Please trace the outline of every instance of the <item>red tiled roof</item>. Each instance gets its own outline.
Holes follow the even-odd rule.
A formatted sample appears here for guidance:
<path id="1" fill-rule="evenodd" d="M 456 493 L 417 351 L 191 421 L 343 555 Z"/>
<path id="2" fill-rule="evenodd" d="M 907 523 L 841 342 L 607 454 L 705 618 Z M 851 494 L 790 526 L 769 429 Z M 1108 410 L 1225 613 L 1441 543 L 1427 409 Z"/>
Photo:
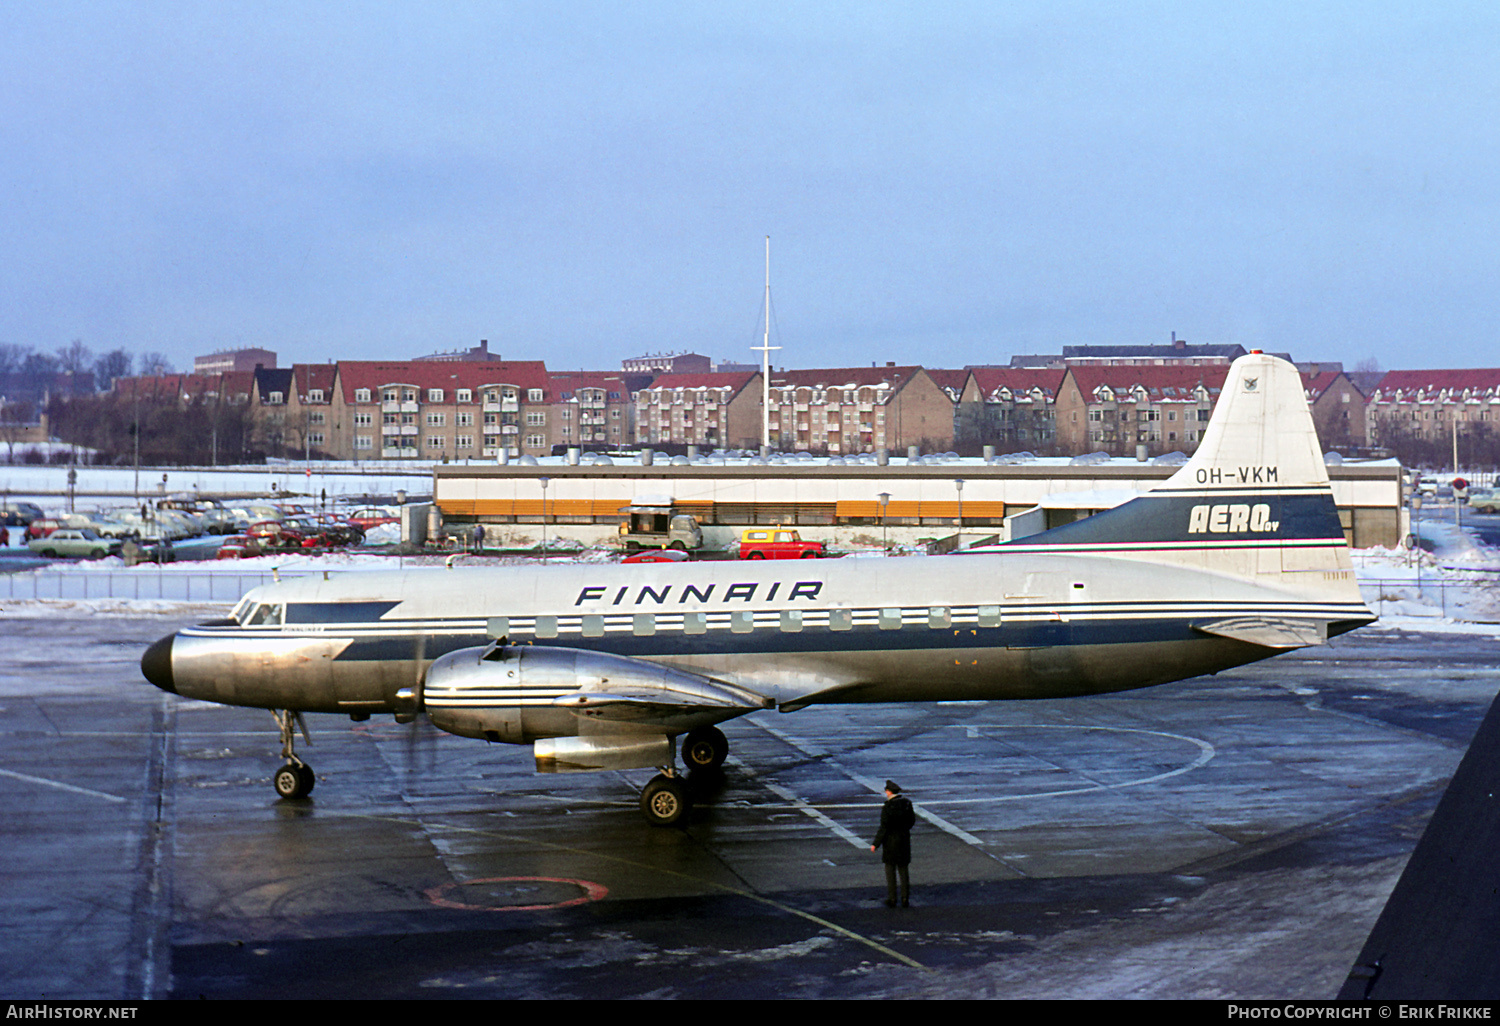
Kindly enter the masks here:
<path id="1" fill-rule="evenodd" d="M 658 376 L 641 391 L 663 389 L 729 388 L 735 396 L 753 380 L 759 377 L 759 372 L 709 372 L 702 373 L 666 374 Z"/>
<path id="2" fill-rule="evenodd" d="M 545 402 L 552 398 L 548 372 L 543 361 L 507 361 L 461 362 L 425 361 L 342 361 L 337 364 L 338 380 L 346 402 L 352 403 L 357 389 L 370 389 L 373 401 L 378 401 L 379 389 L 389 385 L 408 385 L 423 390 L 441 388 L 447 393 L 452 390 L 466 388 L 476 392 L 488 386 L 511 385 L 523 390 L 542 389 Z"/>
<path id="3" fill-rule="evenodd" d="M 1399 396 L 1409 398 L 1419 393 L 1437 394 L 1444 391 L 1462 395 L 1466 390 L 1473 395 L 1494 395 L 1500 392 L 1500 368 L 1476 369 L 1399 370 L 1387 372 L 1371 394 L 1387 399 Z"/>
<path id="4" fill-rule="evenodd" d="M 1045 395 L 1055 397 L 1066 372 L 1065 368 L 976 367 L 970 369 L 981 392 L 987 399 L 1003 388 L 1008 388 L 1014 393 L 1031 391 L 1039 387 Z"/>
<path id="5" fill-rule="evenodd" d="M 874 386 L 883 383 L 898 389 L 924 370 L 918 365 L 892 367 L 888 366 L 814 369 L 795 369 L 783 371 L 773 371 L 771 378 L 772 387 L 797 387 L 830 388 Z"/>
<path id="6" fill-rule="evenodd" d="M 294 364 L 292 369 L 297 391 L 301 401 L 306 402 L 310 389 L 322 389 L 325 403 L 332 399 L 337 373 L 337 364 Z"/>
<path id="7" fill-rule="evenodd" d="M 1087 401 L 1101 387 L 1108 387 L 1117 393 L 1134 390 L 1137 386 L 1144 387 L 1153 401 L 1191 401 L 1194 390 L 1201 383 L 1212 396 L 1220 391 L 1229 369 L 1229 365 L 1124 365 L 1116 366 L 1076 365 L 1067 369 Z"/>

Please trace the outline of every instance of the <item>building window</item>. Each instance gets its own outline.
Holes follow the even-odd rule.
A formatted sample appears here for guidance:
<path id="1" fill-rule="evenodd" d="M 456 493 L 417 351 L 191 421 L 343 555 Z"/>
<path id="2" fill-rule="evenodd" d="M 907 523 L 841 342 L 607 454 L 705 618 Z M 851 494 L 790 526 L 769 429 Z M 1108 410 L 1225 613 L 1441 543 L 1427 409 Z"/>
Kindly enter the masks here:
<path id="1" fill-rule="evenodd" d="M 321 425 L 325 423 L 325 414 L 321 411 L 313 411 L 309 413 L 309 423 L 314 424 Z"/>
<path id="2" fill-rule="evenodd" d="M 383 401 L 388 402 L 394 402 L 399 400 L 399 393 L 397 389 L 392 388 L 383 390 L 382 395 Z"/>
<path id="3" fill-rule="evenodd" d="M 355 393 L 355 402 L 371 402 L 371 391 L 368 389 L 357 389 Z"/>
<path id="4" fill-rule="evenodd" d="M 315 446 L 321 446 L 324 441 L 324 435 L 320 432 L 310 432 L 308 436 L 308 444 Z"/>
<path id="5" fill-rule="evenodd" d="M 358 435 L 355 439 L 355 450 L 369 450 L 373 448 L 373 441 L 372 436 L 362 435 Z"/>
<path id="6" fill-rule="evenodd" d="M 354 416 L 354 422 L 357 427 L 370 426 L 373 422 L 373 418 L 371 412 L 357 412 Z"/>
<path id="7" fill-rule="evenodd" d="M 529 448 L 540 448 L 546 445 L 545 436 L 538 434 L 531 434 L 526 436 L 525 446 Z"/>
<path id="8" fill-rule="evenodd" d="M 455 437 L 455 449 L 469 449 L 473 448 L 473 437 L 469 435 L 459 435 Z"/>
<path id="9" fill-rule="evenodd" d="M 546 416 L 544 412 L 528 412 L 526 415 L 526 422 L 527 426 L 544 426 L 546 422 Z"/>
<path id="10" fill-rule="evenodd" d="M 279 391 L 272 391 L 269 395 L 268 403 L 273 404 L 281 404 L 283 401 L 283 393 Z"/>
<path id="11" fill-rule="evenodd" d="M 528 392 L 528 402 L 538 402 L 543 401 L 543 389 L 530 389 Z"/>
<path id="12" fill-rule="evenodd" d="M 458 389 L 456 392 L 456 402 L 463 403 L 467 403 L 472 401 L 472 391 L 469 389 Z"/>
<path id="13" fill-rule="evenodd" d="M 445 436 L 429 435 L 426 439 L 426 445 L 428 449 L 442 449 L 445 445 Z"/>
<path id="14" fill-rule="evenodd" d="M 442 389 L 433 388 L 428 390 L 427 395 L 428 402 L 442 402 L 444 394 Z"/>
<path id="15" fill-rule="evenodd" d="M 428 413 L 426 416 L 426 424 L 429 426 L 444 426 L 446 422 L 446 413 L 437 412 L 435 413 Z"/>
<path id="16" fill-rule="evenodd" d="M 473 425 L 473 414 L 470 412 L 457 412 L 455 418 L 456 426 L 463 427 L 468 427 Z"/>
<path id="17" fill-rule="evenodd" d="M 322 389 L 310 389 L 308 393 L 308 402 L 320 402 L 324 401 L 324 393 Z"/>

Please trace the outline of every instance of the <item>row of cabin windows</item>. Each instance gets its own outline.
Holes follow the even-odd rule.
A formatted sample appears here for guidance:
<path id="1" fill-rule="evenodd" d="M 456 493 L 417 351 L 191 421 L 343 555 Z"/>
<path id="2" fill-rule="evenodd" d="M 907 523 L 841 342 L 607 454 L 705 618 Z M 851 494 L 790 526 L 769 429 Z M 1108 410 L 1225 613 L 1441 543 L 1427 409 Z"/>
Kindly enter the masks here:
<path id="1" fill-rule="evenodd" d="M 669 613 L 646 612 L 629 614 L 629 631 L 636 636 L 654 636 L 658 630 L 680 627 L 686 635 L 707 634 L 711 617 L 722 623 L 727 615 L 727 623 L 732 633 L 751 633 L 757 628 L 774 628 L 787 633 L 800 633 L 809 621 L 821 621 L 824 615 L 800 609 L 758 612 L 744 610 L 715 615 L 701 612 Z M 925 608 L 835 609 L 826 611 L 827 629 L 838 632 L 853 630 L 855 626 L 877 625 L 883 631 L 924 624 L 931 629 L 952 629 L 953 621 L 951 608 L 938 606 Z M 284 607 L 280 604 L 262 604 L 236 610 L 232 615 L 244 626 L 274 626 L 283 623 Z M 605 614 L 585 614 L 578 618 L 580 633 L 585 637 L 604 637 L 607 631 Z M 560 632 L 558 616 L 545 615 L 534 617 L 533 633 L 536 638 L 557 638 Z M 1002 626 L 1000 605 L 980 605 L 975 614 L 978 628 Z M 510 618 L 499 617 L 488 620 L 489 635 L 499 637 L 511 634 Z M 307 622 L 343 622 L 317 618 L 317 605 L 294 606 L 297 611 L 310 610 Z M 625 629 L 624 617 L 611 616 L 617 633 Z M 301 622 L 301 617 L 294 617 L 292 622 Z"/>

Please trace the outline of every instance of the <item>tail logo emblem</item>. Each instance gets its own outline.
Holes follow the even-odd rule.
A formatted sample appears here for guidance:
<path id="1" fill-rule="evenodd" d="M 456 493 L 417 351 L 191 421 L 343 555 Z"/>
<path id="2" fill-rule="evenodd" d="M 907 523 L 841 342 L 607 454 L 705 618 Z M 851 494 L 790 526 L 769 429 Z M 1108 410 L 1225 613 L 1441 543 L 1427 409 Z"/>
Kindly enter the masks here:
<path id="1" fill-rule="evenodd" d="M 1247 377 L 1243 379 L 1244 389 L 1247 392 L 1256 392 L 1258 389 L 1258 378 L 1253 378 Z"/>
<path id="2" fill-rule="evenodd" d="M 1270 505 L 1264 504 L 1223 504 L 1219 505 L 1196 505 L 1190 510 L 1188 534 L 1215 533 L 1275 532 L 1279 527 L 1279 521 L 1271 519 Z"/>

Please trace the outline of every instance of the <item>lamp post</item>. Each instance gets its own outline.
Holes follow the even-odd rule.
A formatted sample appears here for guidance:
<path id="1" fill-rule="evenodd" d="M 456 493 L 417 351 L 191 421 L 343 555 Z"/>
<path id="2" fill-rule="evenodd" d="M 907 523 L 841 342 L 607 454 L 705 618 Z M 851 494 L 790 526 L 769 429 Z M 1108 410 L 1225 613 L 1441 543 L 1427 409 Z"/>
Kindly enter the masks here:
<path id="1" fill-rule="evenodd" d="M 544 561 L 546 554 L 547 545 L 546 518 L 546 502 L 547 490 L 550 480 L 546 475 L 538 478 L 542 491 L 542 534 L 541 557 Z"/>
<path id="2" fill-rule="evenodd" d="M 886 524 L 886 512 L 890 497 L 890 493 L 882 492 L 878 496 L 881 512 L 882 536 L 882 547 L 883 553 L 888 552 L 888 548 Z"/>
<path id="3" fill-rule="evenodd" d="M 962 492 L 964 484 L 963 479 L 955 479 L 954 483 L 956 487 L 958 507 L 957 526 L 961 535 L 963 525 L 962 504 Z"/>

